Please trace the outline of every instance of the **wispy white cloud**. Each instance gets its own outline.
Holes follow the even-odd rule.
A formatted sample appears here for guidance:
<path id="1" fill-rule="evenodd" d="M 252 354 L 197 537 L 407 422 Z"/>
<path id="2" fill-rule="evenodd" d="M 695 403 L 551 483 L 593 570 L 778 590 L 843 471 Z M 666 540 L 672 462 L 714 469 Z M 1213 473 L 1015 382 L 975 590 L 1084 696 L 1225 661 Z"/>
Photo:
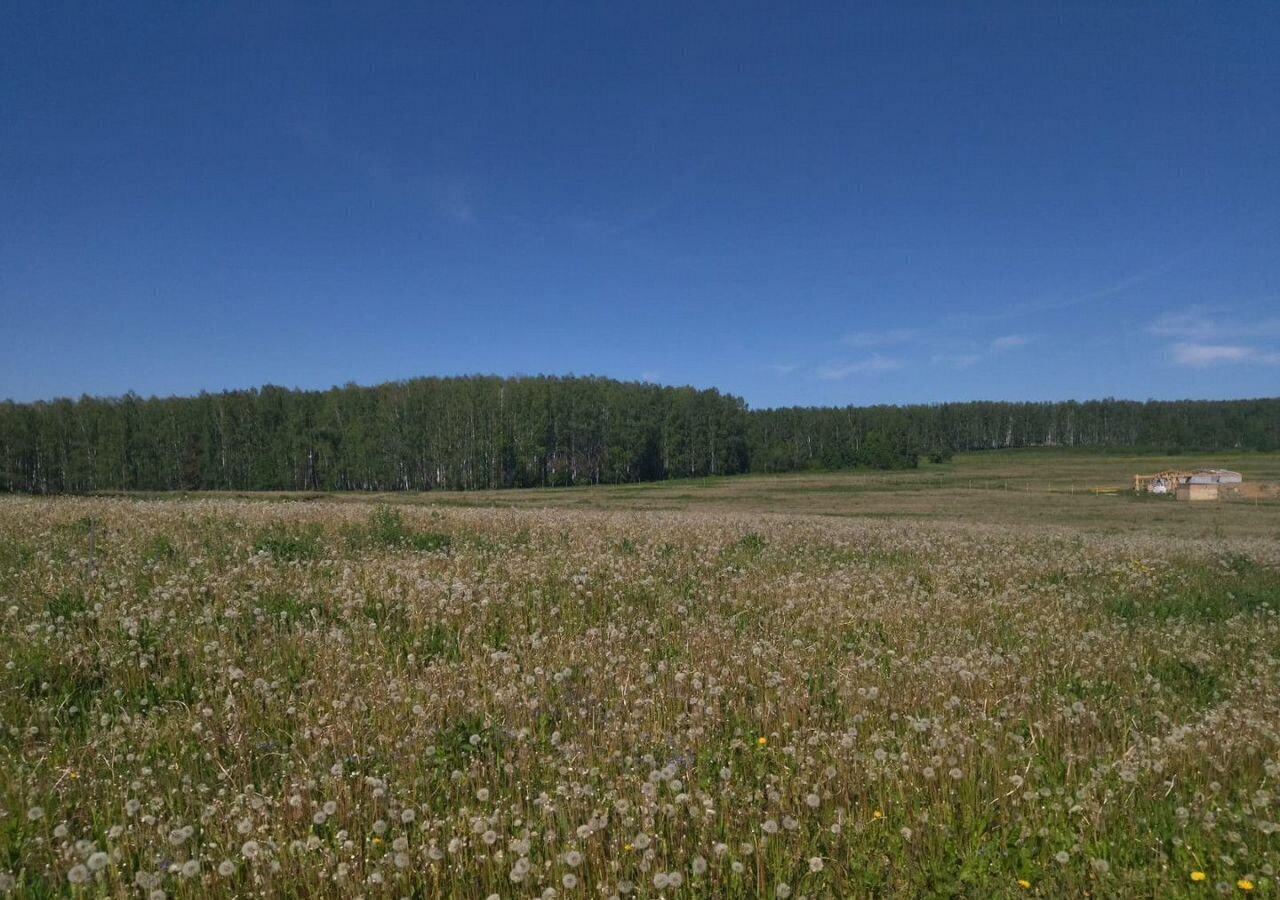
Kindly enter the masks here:
<path id="1" fill-rule="evenodd" d="M 1147 331 L 1154 335 L 1172 337 L 1203 337 L 1212 336 L 1216 331 L 1216 323 L 1208 316 L 1208 311 L 1201 307 L 1194 307 L 1182 311 L 1167 313 L 1161 316 L 1148 326 Z"/>
<path id="2" fill-rule="evenodd" d="M 918 329 L 888 329 L 879 331 L 862 331 L 849 334 L 840 339 L 840 343 L 852 347 L 870 347 L 904 343 L 918 339 L 922 335 Z"/>
<path id="3" fill-rule="evenodd" d="M 1037 336 L 1021 333 L 1005 334 L 980 342 L 973 338 L 960 336 L 941 331 L 912 328 L 890 328 L 881 330 L 853 332 L 840 338 L 838 343 L 855 348 L 879 348 L 894 345 L 907 345 L 932 350 L 931 362 L 936 365 L 945 365 L 958 370 L 974 366 L 990 355 L 1023 347 L 1037 340 Z M 869 360 L 847 365 L 828 365 L 821 372 L 844 372 L 851 365 L 863 367 L 851 371 L 865 371 L 882 370 L 890 359 L 876 352 Z"/>
<path id="4" fill-rule="evenodd" d="M 991 350 L 1000 351 L 1018 348 L 1026 345 L 1034 339 L 1030 336 L 1018 334 L 1011 334 L 997 337 L 991 341 Z"/>
<path id="5" fill-rule="evenodd" d="M 816 370 L 817 377 L 826 380 L 841 380 L 857 374 L 875 373 L 896 370 L 903 367 L 902 361 L 877 354 L 866 359 L 849 363 L 833 363 L 821 367 Z"/>
<path id="6" fill-rule="evenodd" d="M 398 164 L 385 154 L 371 147 L 357 135 L 340 126 L 334 118 L 319 106 L 312 105 L 290 111 L 279 119 L 278 126 L 283 137 L 307 149 L 309 153 L 323 155 L 345 171 L 346 177 L 358 179 L 377 195 L 418 203 L 442 220 L 460 226 L 475 226 L 481 219 L 477 195 L 474 183 L 460 171 L 450 172 Z"/>
<path id="7" fill-rule="evenodd" d="M 1280 335 L 1280 316 L 1257 319 L 1240 316 L 1225 308 L 1194 306 L 1161 315 L 1148 326 L 1147 332 L 1155 336 L 1174 340 L 1168 347 L 1174 365 L 1195 368 L 1202 368 L 1218 365 L 1237 365 L 1241 364 L 1280 365 L 1280 353 L 1270 348 L 1260 348 L 1255 342 Z"/>
<path id="8" fill-rule="evenodd" d="M 943 351 L 933 354 L 930 361 L 934 366 L 945 366 L 952 369 L 961 370 L 970 368 L 1001 353 L 1023 347 L 1036 340 L 1035 336 L 1020 334 L 1000 335 L 979 346 L 972 340 L 959 342 L 959 346 L 953 346 Z"/>
<path id="9" fill-rule="evenodd" d="M 871 331 L 852 332 L 840 338 L 838 343 L 855 348 L 885 348 L 892 345 L 900 347 L 900 352 L 893 357 L 875 351 L 869 358 L 847 363 L 831 363 L 816 370 L 818 377 L 829 380 L 838 380 L 857 374 L 886 371 L 903 368 L 906 363 L 899 357 L 913 350 L 932 351 L 928 358 L 933 365 L 959 370 L 968 369 L 999 353 L 1015 350 L 1036 341 L 1038 336 L 1020 333 L 998 335 L 989 339 L 978 339 L 947 333 L 946 328 L 940 331 L 908 327 L 900 327 Z"/>
<path id="10" fill-rule="evenodd" d="M 1250 363 L 1270 365 L 1280 364 L 1280 353 L 1259 351 L 1256 347 L 1239 345 L 1211 344 L 1180 342 L 1172 345 L 1173 359 L 1176 365 L 1201 368 L 1217 364 L 1231 364 Z"/>
<path id="11" fill-rule="evenodd" d="M 1198 306 L 1162 315 L 1147 328 L 1150 334 L 1165 337 L 1206 340 L 1218 340 L 1242 337 L 1265 337 L 1280 336 L 1280 317 L 1271 317 L 1258 320 L 1243 319 L 1226 309 Z"/>
<path id="12" fill-rule="evenodd" d="M 1132 288 L 1164 273 L 1181 261 L 1182 257 L 1174 257 L 1105 285 L 1080 293 L 1064 297 L 1020 301 L 979 313 L 957 313 L 946 317 L 953 321 L 984 322 L 998 322 L 1063 310 L 1093 303 L 1123 294 Z"/>
<path id="13" fill-rule="evenodd" d="M 945 365 L 955 369 L 966 369 L 976 364 L 982 359 L 982 355 L 977 353 L 962 353 L 958 354 L 935 354 L 930 361 L 935 365 Z"/>

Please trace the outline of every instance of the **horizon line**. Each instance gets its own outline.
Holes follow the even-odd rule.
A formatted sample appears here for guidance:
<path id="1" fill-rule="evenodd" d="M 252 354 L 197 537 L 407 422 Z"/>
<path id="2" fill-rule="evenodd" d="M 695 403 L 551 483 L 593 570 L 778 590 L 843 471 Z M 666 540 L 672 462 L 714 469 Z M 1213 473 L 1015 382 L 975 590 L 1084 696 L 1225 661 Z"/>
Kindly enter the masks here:
<path id="1" fill-rule="evenodd" d="M 201 390 L 195 393 L 143 394 L 132 388 L 118 394 L 82 392 L 79 396 L 61 395 L 24 401 L 10 397 L 0 398 L 0 404 L 19 406 L 53 405 L 64 402 L 79 403 L 84 401 L 119 402 L 131 396 L 143 401 L 188 400 L 262 391 L 271 388 L 297 393 L 321 394 L 350 389 L 366 390 L 427 380 L 454 381 L 470 379 L 516 380 L 600 381 L 675 390 L 715 391 L 726 397 L 741 400 L 749 411 L 756 412 L 795 409 L 839 409 L 889 407 L 902 408 L 987 403 L 1032 405 L 1081 404 L 1100 402 L 1136 403 L 1231 403 L 1280 399 L 1280 394 L 1245 397 L 1211 398 L 1206 397 L 1144 398 L 1108 396 L 1099 397 L 1022 400 L 983 398 L 962 400 L 946 399 L 900 403 L 884 402 L 833 404 L 782 404 L 754 407 L 743 396 L 714 385 L 701 387 L 690 383 L 678 384 L 643 378 L 623 378 L 607 375 L 566 373 L 562 374 L 505 374 L 473 372 L 446 374 L 423 374 L 363 384 L 353 380 L 322 387 L 287 386 L 268 381 L 255 385 Z"/>

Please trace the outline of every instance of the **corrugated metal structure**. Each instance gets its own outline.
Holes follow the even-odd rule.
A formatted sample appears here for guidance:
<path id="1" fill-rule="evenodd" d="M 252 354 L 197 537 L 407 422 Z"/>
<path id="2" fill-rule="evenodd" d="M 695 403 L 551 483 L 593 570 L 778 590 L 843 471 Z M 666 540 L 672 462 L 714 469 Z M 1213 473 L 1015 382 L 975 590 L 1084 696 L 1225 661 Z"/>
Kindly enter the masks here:
<path id="1" fill-rule="evenodd" d="M 1238 484 L 1242 482 L 1242 477 L 1239 473 L 1223 469 L 1208 469 L 1198 471 L 1191 474 L 1186 483 L 1195 484 Z"/>
<path id="2" fill-rule="evenodd" d="M 1148 492 L 1158 494 L 1174 493 L 1184 485 L 1214 486 L 1214 500 L 1217 495 L 1216 489 L 1217 485 L 1236 485 L 1241 483 L 1243 479 L 1240 473 L 1224 469 L 1200 469 L 1187 471 L 1168 470 L 1152 475 L 1134 475 L 1133 488 L 1135 492 Z M 1179 493 L 1179 499 L 1184 499 Z M 1198 499 L 1208 499 L 1206 496 Z"/>

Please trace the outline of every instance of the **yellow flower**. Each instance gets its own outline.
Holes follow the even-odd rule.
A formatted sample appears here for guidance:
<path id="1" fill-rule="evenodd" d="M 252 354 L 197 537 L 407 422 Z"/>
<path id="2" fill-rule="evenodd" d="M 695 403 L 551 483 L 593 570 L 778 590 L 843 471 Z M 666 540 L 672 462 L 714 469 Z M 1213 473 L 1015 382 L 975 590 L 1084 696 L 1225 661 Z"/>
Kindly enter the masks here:
<path id="1" fill-rule="evenodd" d="M 371 842 L 375 845 L 379 845 L 383 843 L 382 839 L 378 837 L 374 837 Z"/>
<path id="2" fill-rule="evenodd" d="M 878 819 L 882 819 L 883 815 L 882 811 L 876 809 L 873 813 L 873 818 Z"/>
<path id="3" fill-rule="evenodd" d="M 1018 879 L 1017 884 L 1024 889 L 1028 889 L 1032 886 L 1029 880 L 1023 879 Z"/>
<path id="4" fill-rule="evenodd" d="M 1241 879 L 1237 881 L 1237 887 L 1241 890 L 1247 892 L 1254 890 L 1254 883 L 1246 879 Z"/>
<path id="5" fill-rule="evenodd" d="M 630 843 L 626 843 L 624 846 L 624 851 L 630 852 L 634 849 L 633 845 Z"/>
<path id="6" fill-rule="evenodd" d="M 768 742 L 768 738 L 764 736 L 760 736 L 757 741 L 758 745 L 762 747 L 766 746 Z"/>
<path id="7" fill-rule="evenodd" d="M 1190 877 L 1193 882 L 1202 882 L 1206 880 L 1206 876 L 1204 872 L 1199 870 L 1190 872 Z"/>

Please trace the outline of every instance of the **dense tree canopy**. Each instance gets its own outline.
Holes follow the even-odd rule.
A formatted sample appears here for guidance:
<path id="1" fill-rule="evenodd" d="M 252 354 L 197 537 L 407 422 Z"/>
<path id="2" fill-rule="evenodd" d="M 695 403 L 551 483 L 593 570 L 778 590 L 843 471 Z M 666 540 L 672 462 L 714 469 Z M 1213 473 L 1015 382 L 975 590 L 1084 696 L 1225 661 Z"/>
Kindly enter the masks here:
<path id="1" fill-rule="evenodd" d="M 269 387 L 188 398 L 142 399 L 132 394 L 117 398 L 0 406 L 0 488 L 38 492 L 114 489 L 263 489 L 372 490 L 470 489 L 635 481 L 744 472 L 748 468 L 743 401 L 716 392 L 623 383 L 599 378 L 523 378 L 469 377 L 419 379 L 364 388 L 352 385 L 320 392 Z"/>
<path id="2" fill-rule="evenodd" d="M 895 458 L 916 453 L 946 456 L 954 451 L 1052 446 L 1170 452 L 1185 450 L 1280 450 L 1280 398 L 1224 401 L 1132 401 L 1109 399 L 1081 402 L 972 402 L 898 407 L 792 408 L 748 412 L 750 463 L 752 471 L 786 471 L 809 467 L 836 468 L 854 465 L 894 467 Z M 876 445 L 868 447 L 868 436 L 876 436 Z"/>
<path id="3" fill-rule="evenodd" d="M 645 481 L 677 477 L 849 467 L 898 468 L 914 466 L 920 454 L 946 455 L 955 450 L 1056 445 L 1081 447 L 1159 449 L 1280 449 L 1280 399 L 1229 401 L 1010 403 L 987 402 L 900 407 L 793 408 L 749 411 L 741 399 L 712 390 L 666 387 L 587 377 L 474 377 L 418 379 L 369 387 L 348 386 L 319 392 L 269 387 L 184 398 L 84 398 L 26 404 L 0 403 L 0 491 L 39 491 L 247 489 L 380 490 L 469 489 Z"/>

